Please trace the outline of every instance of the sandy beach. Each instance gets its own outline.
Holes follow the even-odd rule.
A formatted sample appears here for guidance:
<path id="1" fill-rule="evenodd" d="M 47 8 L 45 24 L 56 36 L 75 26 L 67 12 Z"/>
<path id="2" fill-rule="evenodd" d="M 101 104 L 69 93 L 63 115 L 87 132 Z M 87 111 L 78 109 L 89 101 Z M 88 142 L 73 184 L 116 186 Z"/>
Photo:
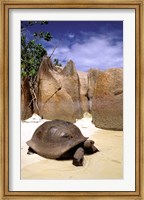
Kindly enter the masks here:
<path id="1" fill-rule="evenodd" d="M 89 115 L 83 118 L 75 123 L 80 129 L 83 135 L 86 136 L 95 141 L 95 145 L 100 151 L 92 155 L 85 155 L 84 160 L 84 165 L 80 167 L 75 167 L 77 166 L 72 165 L 72 160 L 66 160 L 62 161 L 58 160 L 46 159 L 36 154 L 28 155 L 27 152 L 28 147 L 26 141 L 30 140 L 36 128 L 46 121 L 46 120 L 33 117 L 27 120 L 21 122 L 21 179 L 122 179 L 123 177 L 123 131 L 114 131 L 104 130 L 96 128 L 92 122 L 91 116 Z"/>

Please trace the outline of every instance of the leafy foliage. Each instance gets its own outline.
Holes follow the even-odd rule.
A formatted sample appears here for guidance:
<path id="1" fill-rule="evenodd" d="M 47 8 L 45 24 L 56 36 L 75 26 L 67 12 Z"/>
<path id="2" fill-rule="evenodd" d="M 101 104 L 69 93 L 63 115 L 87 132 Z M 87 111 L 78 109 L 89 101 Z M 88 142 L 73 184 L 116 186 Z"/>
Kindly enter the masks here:
<path id="1" fill-rule="evenodd" d="M 32 35 L 36 38 L 42 38 L 47 41 L 49 41 L 53 38 L 52 37 L 49 32 L 46 32 L 46 33 L 42 31 L 38 33 L 36 32 Z"/>
<path id="2" fill-rule="evenodd" d="M 58 66 L 62 66 L 62 65 L 59 61 L 59 60 L 55 58 L 54 60 L 54 64 Z"/>
<path id="3" fill-rule="evenodd" d="M 28 26 L 33 26 L 37 24 L 44 25 L 48 24 L 48 22 L 46 21 L 29 21 L 27 22 L 22 22 L 21 27 L 21 76 L 30 78 L 35 77 L 39 68 L 43 56 L 47 54 L 47 52 L 46 51 L 42 45 L 37 43 L 38 38 L 39 39 L 43 39 L 47 41 L 50 41 L 52 38 L 51 34 L 48 32 L 39 31 L 41 32 L 35 32 L 33 35 L 33 39 L 28 41 L 26 38 L 26 31 Z"/>

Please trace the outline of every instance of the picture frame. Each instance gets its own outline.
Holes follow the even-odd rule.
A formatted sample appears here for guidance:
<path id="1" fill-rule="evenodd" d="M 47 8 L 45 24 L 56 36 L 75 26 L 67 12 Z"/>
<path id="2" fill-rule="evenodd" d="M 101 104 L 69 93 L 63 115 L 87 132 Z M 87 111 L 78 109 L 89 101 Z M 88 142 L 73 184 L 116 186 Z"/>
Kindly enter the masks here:
<path id="1" fill-rule="evenodd" d="M 143 47 L 144 43 L 143 28 L 143 1 L 141 0 L 136 1 L 132 0 L 122 1 L 118 0 L 114 0 L 84 1 L 78 0 L 77 2 L 67 1 L 62 1 L 56 0 L 52 1 L 46 0 L 47 1 L 29 0 L 22 1 L 14 0 L 2 0 L 0 5 L 1 7 L 1 16 L 2 18 L 0 26 L 1 26 L 0 40 L 1 48 L 1 65 L 0 69 L 1 79 L 1 95 L 0 99 L 1 119 L 1 137 L 0 144 L 1 148 L 0 159 L 0 178 L 1 182 L 0 191 L 0 195 L 1 199 L 40 199 L 44 198 L 49 199 L 102 199 L 132 199 L 130 200 L 143 199 L 144 197 L 144 176 L 143 172 L 144 168 L 144 164 L 143 155 L 144 153 L 142 148 L 144 144 L 143 141 L 143 120 L 144 114 L 143 103 L 144 97 L 143 86 L 144 82 L 143 77 L 144 72 L 143 65 Z M 135 191 L 116 191 L 112 192 L 102 191 L 94 191 L 90 192 L 80 191 L 81 192 L 75 191 L 71 192 L 67 191 L 59 192 L 25 191 L 9 191 L 9 142 L 9 122 L 10 118 L 9 107 L 9 75 L 9 33 L 9 10 L 12 9 L 38 9 L 42 8 L 71 9 L 77 8 L 86 9 L 90 8 L 91 9 L 135 9 L 135 14 L 136 26 L 135 31 L 136 35 L 135 39 L 136 49 L 136 86 L 135 84 L 136 92 L 136 108 L 135 106 L 136 114 L 136 121 L 135 142 L 136 146 L 135 153 L 136 160 L 135 161 L 135 172 L 136 184 Z"/>

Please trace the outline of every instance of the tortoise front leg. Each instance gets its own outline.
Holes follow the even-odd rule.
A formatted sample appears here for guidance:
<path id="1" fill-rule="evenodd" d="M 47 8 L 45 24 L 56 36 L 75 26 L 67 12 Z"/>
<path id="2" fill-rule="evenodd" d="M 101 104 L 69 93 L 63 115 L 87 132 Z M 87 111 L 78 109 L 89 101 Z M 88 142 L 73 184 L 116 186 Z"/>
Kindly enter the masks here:
<path id="1" fill-rule="evenodd" d="M 83 166 L 84 154 L 84 149 L 81 147 L 79 147 L 76 151 L 73 157 L 73 165 L 78 166 Z"/>
<path id="2" fill-rule="evenodd" d="M 84 145 L 84 149 L 87 154 L 92 154 L 98 151 L 99 151 L 94 145 L 94 141 L 92 140 L 87 140 L 85 141 L 83 147 Z"/>

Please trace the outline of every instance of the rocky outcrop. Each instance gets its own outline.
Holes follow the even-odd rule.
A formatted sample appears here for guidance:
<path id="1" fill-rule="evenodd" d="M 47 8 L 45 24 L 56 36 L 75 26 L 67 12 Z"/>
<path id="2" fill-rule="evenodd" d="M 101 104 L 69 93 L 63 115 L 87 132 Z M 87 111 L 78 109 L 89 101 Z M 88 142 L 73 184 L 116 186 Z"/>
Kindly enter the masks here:
<path id="1" fill-rule="evenodd" d="M 74 62 L 71 59 L 67 64 L 62 71 L 60 75 L 61 75 L 62 79 L 61 80 L 62 87 L 65 88 L 65 89 L 67 92 L 71 97 L 74 104 L 74 110 L 76 117 L 76 118 L 80 118 L 84 115 L 82 115 L 82 111 L 80 97 L 80 82 L 78 74 L 76 70 Z"/>
<path id="2" fill-rule="evenodd" d="M 38 91 L 37 98 L 39 111 L 38 114 L 43 117 L 50 120 L 57 119 L 67 120 L 72 122 L 76 122 L 76 118 L 81 118 L 82 114 L 81 110 L 80 97 L 80 87 L 79 78 L 77 73 L 73 62 L 69 61 L 67 65 L 61 71 L 58 67 L 58 69 L 55 67 L 51 67 L 51 62 L 48 57 L 44 57 L 44 58 L 41 64 L 38 74 Z"/>
<path id="3" fill-rule="evenodd" d="M 40 116 L 41 116 L 46 119 L 54 120 L 55 119 L 59 119 L 68 121 L 75 122 L 76 118 L 74 110 L 74 104 L 71 97 L 68 94 L 65 89 L 61 88 L 63 89 L 59 90 L 50 98 L 44 103 L 42 105 L 42 101 L 40 104 L 39 102 Z"/>
<path id="4" fill-rule="evenodd" d="M 37 80 L 31 88 L 30 84 L 26 78 L 22 80 L 21 105 L 21 119 L 25 120 L 30 117 L 35 113 L 44 118 L 49 120 L 58 119 L 74 122 L 82 117 L 85 112 L 88 112 L 92 114 L 92 120 L 96 127 L 105 129 L 122 130 L 123 128 L 123 69 L 115 68 L 104 71 L 101 71 L 97 69 L 91 69 L 87 72 L 77 72 L 73 61 L 69 61 L 65 67 L 54 66 L 49 58 L 45 56 L 42 61 L 37 76 Z"/>
<path id="5" fill-rule="evenodd" d="M 31 103 L 32 98 L 30 92 L 28 79 L 26 78 L 22 78 L 21 83 L 21 119 L 24 120 L 32 116 L 33 112 L 32 101 Z"/>
<path id="6" fill-rule="evenodd" d="M 113 68 L 115 69 L 110 69 L 105 71 L 100 74 L 97 80 L 94 90 L 92 104 L 92 116 L 93 122 L 95 125 L 97 127 L 105 129 L 122 130 L 123 128 L 123 70 L 118 68 Z"/>
<path id="7" fill-rule="evenodd" d="M 82 111 L 82 113 L 88 112 L 89 110 L 88 94 L 88 77 L 87 72 L 78 71 L 78 74 L 80 82 L 80 96 Z"/>
<path id="8" fill-rule="evenodd" d="M 94 90 L 96 83 L 97 80 L 99 75 L 101 74 L 101 71 L 98 69 L 90 69 L 88 72 L 87 77 L 88 75 L 88 95 L 87 93 L 88 99 L 89 110 L 90 114 L 92 110 L 92 103 Z"/>

